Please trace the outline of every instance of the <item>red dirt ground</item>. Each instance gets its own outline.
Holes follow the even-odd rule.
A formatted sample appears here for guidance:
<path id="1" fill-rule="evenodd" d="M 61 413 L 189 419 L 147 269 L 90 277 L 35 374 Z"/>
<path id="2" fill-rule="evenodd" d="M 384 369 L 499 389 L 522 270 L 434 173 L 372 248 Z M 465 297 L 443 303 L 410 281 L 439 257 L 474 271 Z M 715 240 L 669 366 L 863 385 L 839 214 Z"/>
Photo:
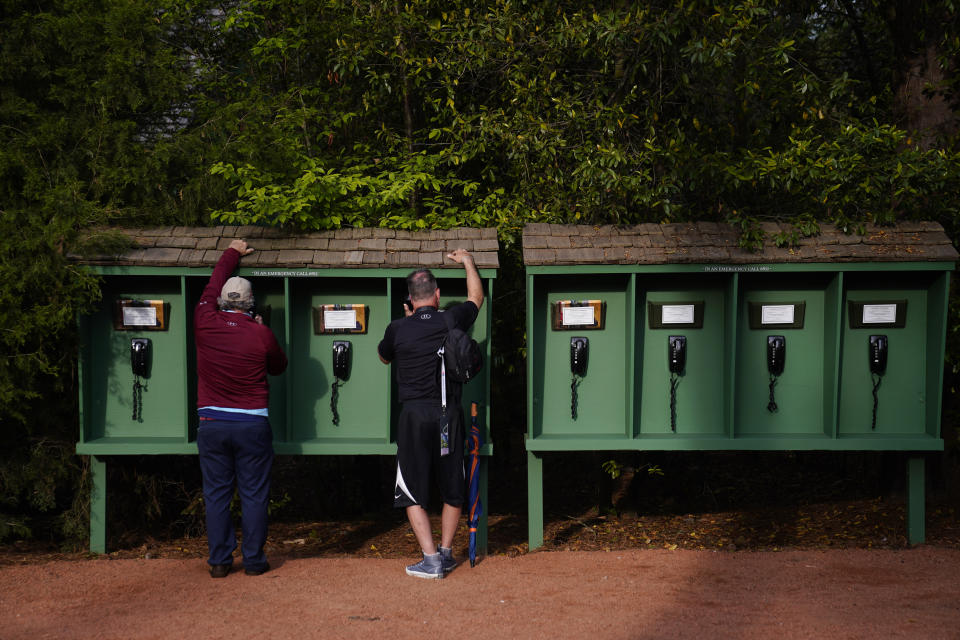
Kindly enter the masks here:
<path id="1" fill-rule="evenodd" d="M 6 639 L 148 638 L 412 638 L 433 637 L 522 638 L 957 638 L 960 633 L 960 606 L 955 593 L 960 567 L 960 550 L 922 547 L 909 550 L 734 552 L 635 549 L 605 552 L 543 552 L 486 558 L 475 567 L 462 566 L 441 582 L 406 577 L 401 559 L 298 557 L 273 556 L 274 570 L 257 578 L 235 573 L 222 580 L 211 580 L 202 559 L 96 559 L 84 561 L 55 560 L 39 564 L 8 565 L 0 568 L 0 636 Z"/>
<path id="2" fill-rule="evenodd" d="M 441 582 L 407 577 L 402 568 L 416 556 L 416 546 L 408 527 L 398 519 L 272 525 L 267 551 L 274 569 L 259 578 L 236 572 L 221 581 L 206 574 L 204 538 L 186 538 L 128 546 L 105 556 L 42 552 L 21 543 L 0 548 L 0 639 L 19 639 L 300 638 L 410 638 L 435 637 L 510 638 L 735 638 L 739 640 L 811 638 L 960 638 L 960 601 L 955 594 L 960 578 L 960 525 L 952 509 L 928 509 L 927 544 L 910 549 L 903 537 L 903 505 L 868 499 L 777 510 L 657 516 L 601 516 L 594 510 L 547 522 L 545 549 L 529 553 L 524 542 L 526 524 L 515 516 L 490 516 L 490 555 L 471 568 L 467 562 Z M 466 554 L 466 533 L 460 530 L 456 553 Z"/>
<path id="3" fill-rule="evenodd" d="M 464 564 L 441 582 L 408 578 L 402 569 L 417 558 L 417 544 L 401 512 L 391 509 L 347 520 L 315 521 L 292 515 L 272 523 L 266 551 L 274 569 L 256 578 L 237 572 L 217 581 L 207 575 L 203 536 L 178 537 L 167 532 L 111 529 L 110 554 L 64 553 L 40 542 L 0 545 L 0 640 L 276 638 L 530 638 L 653 639 L 668 638 L 795 639 L 960 638 L 960 511 L 955 500 L 927 499 L 926 544 L 912 549 L 906 540 L 904 496 L 872 497 L 860 489 L 855 458 L 844 472 L 812 459 L 775 457 L 744 469 L 751 458 L 710 459 L 709 475 L 689 456 L 666 470 L 665 482 L 645 477 L 633 499 L 612 500 L 619 510 L 598 511 L 589 480 L 574 475 L 576 467 L 564 458 L 548 466 L 564 489 L 545 505 L 544 549 L 529 552 L 521 478 L 503 482 L 493 503 L 504 510 L 489 517 L 489 555 L 472 568 Z M 467 540 L 463 519 L 454 550 L 463 559 Z M 583 465 L 585 477 L 598 463 Z"/>

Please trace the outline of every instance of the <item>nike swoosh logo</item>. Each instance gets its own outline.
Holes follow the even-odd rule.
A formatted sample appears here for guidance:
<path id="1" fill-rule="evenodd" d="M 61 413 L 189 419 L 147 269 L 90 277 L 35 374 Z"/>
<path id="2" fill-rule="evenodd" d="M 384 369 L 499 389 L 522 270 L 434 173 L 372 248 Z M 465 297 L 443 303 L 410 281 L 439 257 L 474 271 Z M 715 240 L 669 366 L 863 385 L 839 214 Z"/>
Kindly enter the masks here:
<path id="1" fill-rule="evenodd" d="M 401 498 L 402 496 L 402 494 L 396 494 L 394 497 L 395 500 L 397 500 Z"/>

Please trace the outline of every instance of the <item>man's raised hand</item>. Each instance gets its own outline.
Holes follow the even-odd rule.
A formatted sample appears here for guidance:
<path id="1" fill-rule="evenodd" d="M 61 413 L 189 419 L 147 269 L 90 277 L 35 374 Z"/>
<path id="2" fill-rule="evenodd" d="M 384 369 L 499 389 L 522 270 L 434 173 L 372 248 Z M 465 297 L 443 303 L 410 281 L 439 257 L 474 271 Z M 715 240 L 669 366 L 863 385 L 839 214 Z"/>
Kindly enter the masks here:
<path id="1" fill-rule="evenodd" d="M 230 242 L 229 248 L 235 249 L 237 251 L 242 255 L 248 255 L 254 251 L 254 249 L 249 247 L 246 241 L 242 239 L 235 239 Z"/>
<path id="2" fill-rule="evenodd" d="M 472 261 L 472 256 L 466 249 L 459 248 L 449 253 L 448 252 L 447 257 L 453 260 L 458 263 L 462 264 L 466 258 L 470 258 Z"/>

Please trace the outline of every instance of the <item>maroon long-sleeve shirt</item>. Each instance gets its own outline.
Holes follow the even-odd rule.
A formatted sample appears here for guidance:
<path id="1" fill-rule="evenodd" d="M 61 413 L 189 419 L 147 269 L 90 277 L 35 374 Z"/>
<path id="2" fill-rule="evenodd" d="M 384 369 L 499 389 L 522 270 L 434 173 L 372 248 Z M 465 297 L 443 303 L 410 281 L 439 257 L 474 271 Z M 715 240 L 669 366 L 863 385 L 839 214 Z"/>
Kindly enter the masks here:
<path id="1" fill-rule="evenodd" d="M 270 328 L 260 324 L 247 314 L 226 312 L 218 309 L 217 298 L 224 284 L 236 268 L 241 256 L 238 251 L 228 247 L 219 259 L 195 309 L 194 325 L 197 354 L 198 388 L 198 407 L 209 406 L 242 409 L 267 409 L 269 400 L 269 390 L 267 375 L 279 375 L 287 368 L 287 359 Z"/>

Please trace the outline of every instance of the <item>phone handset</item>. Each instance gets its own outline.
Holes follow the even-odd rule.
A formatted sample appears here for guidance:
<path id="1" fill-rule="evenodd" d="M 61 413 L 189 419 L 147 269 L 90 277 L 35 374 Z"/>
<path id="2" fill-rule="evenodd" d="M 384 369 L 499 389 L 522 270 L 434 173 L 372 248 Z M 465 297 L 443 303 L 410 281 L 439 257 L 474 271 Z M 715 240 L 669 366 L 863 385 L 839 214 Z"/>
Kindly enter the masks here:
<path id="1" fill-rule="evenodd" d="M 875 430 L 876 426 L 878 403 L 878 391 L 882 377 L 885 373 L 888 356 L 888 339 L 886 335 L 871 335 L 869 338 L 869 367 L 873 383 L 873 409 L 871 430 Z"/>
<path id="2" fill-rule="evenodd" d="M 256 307 L 250 311 L 255 320 L 259 315 L 260 321 L 263 325 L 268 327 L 271 325 L 272 305 L 265 305 L 261 307 Z"/>
<path id="3" fill-rule="evenodd" d="M 686 355 L 686 336 L 669 336 L 669 369 L 671 374 L 676 375 L 683 375 L 685 367 Z"/>
<path id="4" fill-rule="evenodd" d="M 886 335 L 870 335 L 869 340 L 870 347 L 869 354 L 870 359 L 869 362 L 870 370 L 872 375 L 880 376 L 884 376 L 887 363 L 888 339 Z"/>
<path id="5" fill-rule="evenodd" d="M 351 342 L 338 340 L 333 342 L 332 351 L 332 357 L 333 365 L 332 370 L 334 378 L 331 388 L 331 409 L 333 416 L 332 421 L 335 426 L 339 426 L 339 414 L 337 409 L 338 395 L 338 390 L 349 377 L 350 372 Z"/>
<path id="6" fill-rule="evenodd" d="M 769 401 L 767 407 L 768 411 L 772 413 L 777 411 L 778 407 L 775 401 L 774 392 L 778 377 L 783 373 L 785 366 L 785 337 L 778 335 L 767 336 L 767 365 L 769 376 Z"/>
<path id="7" fill-rule="evenodd" d="M 142 422 L 142 392 L 146 385 L 141 380 L 149 377 L 150 361 L 150 340 L 146 338 L 133 338 L 131 341 L 131 367 L 134 378 L 133 386 L 132 419 L 138 422 Z"/>
<path id="8" fill-rule="evenodd" d="M 573 420 L 577 420 L 577 388 L 580 382 L 585 375 L 587 370 L 589 349 L 589 341 L 587 337 L 571 337 L 570 344 L 570 366 L 572 374 L 571 393 L 571 416 Z"/>
<path id="9" fill-rule="evenodd" d="M 333 341 L 333 371 L 334 377 L 345 382 L 349 377 L 349 369 L 351 350 L 351 343 L 348 341 Z"/>
<path id="10" fill-rule="evenodd" d="M 679 377 L 683 375 L 685 370 L 687 340 L 686 336 L 668 336 L 668 365 L 671 376 L 670 381 L 670 422 L 672 431 L 676 433 L 676 390 L 679 383 Z"/>

